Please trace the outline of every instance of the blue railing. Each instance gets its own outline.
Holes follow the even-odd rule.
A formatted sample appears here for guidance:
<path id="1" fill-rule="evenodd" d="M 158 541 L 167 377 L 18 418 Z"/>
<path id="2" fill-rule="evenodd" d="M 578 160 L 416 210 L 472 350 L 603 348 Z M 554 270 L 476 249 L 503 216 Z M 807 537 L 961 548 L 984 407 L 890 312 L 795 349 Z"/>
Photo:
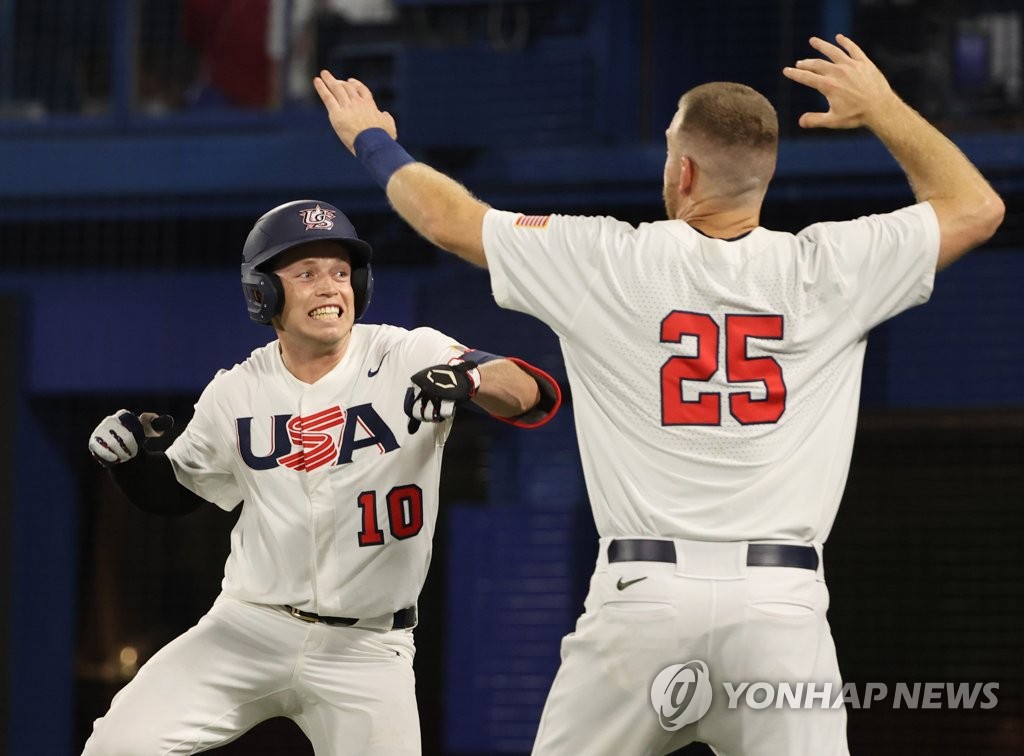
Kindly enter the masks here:
<path id="1" fill-rule="evenodd" d="M 716 23 L 722 10 L 710 0 L 684 4 L 668 0 L 631 5 L 609 0 L 558 4 L 540 0 L 525 4 L 532 18 L 529 35 L 518 49 L 496 49 L 483 28 L 487 4 L 478 2 L 445 3 L 445 13 L 464 14 L 465 40 L 452 37 L 442 21 L 424 25 L 419 12 L 438 3 L 401 1 L 399 11 L 410 12 L 391 27 L 391 41 L 368 44 L 364 28 L 353 28 L 340 38 L 323 40 L 303 67 L 319 62 L 347 69 L 384 54 L 383 87 L 391 96 L 403 143 L 416 156 L 456 155 L 452 171 L 465 180 L 483 181 L 497 199 L 559 207 L 601 199 L 629 204 L 650 203 L 651 183 L 661 175 L 661 132 L 688 77 L 749 70 L 786 94 L 779 106 L 781 123 L 792 132 L 807 93 L 785 83 L 776 69 L 792 47 L 806 53 L 803 30 L 857 25 L 850 0 L 789 0 L 757 5 L 757 11 L 778 28 L 784 5 L 800 23 L 783 34 L 788 40 L 743 47 L 746 26 L 718 30 L 729 37 L 718 52 L 741 49 L 758 58 L 716 62 L 706 34 L 690 46 L 679 43 L 677 29 L 693 36 L 692 22 Z M 176 197 L 174 212 L 208 212 L 249 200 L 252 208 L 266 206 L 278 192 L 304 189 L 332 194 L 354 209 L 384 207 L 383 199 L 336 141 L 312 90 L 291 97 L 285 84 L 294 61 L 290 44 L 278 45 L 277 77 L 286 95 L 261 107 L 208 106 L 182 96 L 198 63 L 182 24 L 190 0 L 92 0 L 91 32 L 72 32 L 52 18 L 62 7 L 90 7 L 86 0 L 6 0 L 0 8 L 0 220 L 46 215 L 56 200 L 67 217 L 161 213 L 161 197 Z M 776 189 L 790 194 L 864 196 L 887 192 L 886 176 L 906 190 L 897 167 L 872 140 L 856 134 L 794 135 L 783 141 Z M 1012 129 L 1012 102 L 1006 122 L 994 119 L 954 137 L 983 169 L 993 168 L 1003 190 L 1018 190 L 1024 163 L 1024 136 Z M 59 81 L 69 68 L 59 55 L 69 56 L 84 82 Z M 873 180 L 838 184 L 826 178 L 844 173 Z M 55 94 L 59 85 L 80 87 L 76 97 Z M 239 5 L 231 0 L 208 0 L 213 9 Z M 33 71 L 31 63 L 50 58 L 53 65 Z M 258 0 L 247 0 L 240 8 L 266 7 Z M 556 14 L 573 13 L 577 29 Z M 190 62 L 177 69 L 166 58 Z M 68 33 L 70 50 L 58 49 Z M 293 38 L 286 20 L 283 39 Z M 999 4 L 980 0 L 978 9 Z M 43 94 L 62 100 L 48 105 Z"/>

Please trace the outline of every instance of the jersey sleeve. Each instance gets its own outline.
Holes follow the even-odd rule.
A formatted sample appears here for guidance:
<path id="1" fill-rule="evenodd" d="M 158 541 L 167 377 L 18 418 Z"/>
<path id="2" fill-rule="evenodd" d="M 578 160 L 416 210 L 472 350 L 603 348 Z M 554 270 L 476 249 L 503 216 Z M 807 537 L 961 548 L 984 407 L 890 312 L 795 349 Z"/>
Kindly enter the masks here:
<path id="1" fill-rule="evenodd" d="M 602 275 L 611 250 L 618 248 L 614 241 L 615 235 L 635 233 L 635 229 L 627 223 L 610 218 L 553 215 L 547 216 L 530 216 L 492 209 L 485 216 L 483 232 L 484 244 L 494 298 L 499 306 L 533 315 L 561 334 L 569 332 L 588 297 L 595 280 Z"/>
<path id="2" fill-rule="evenodd" d="M 463 345 L 456 340 L 435 329 L 427 327 L 420 327 L 409 331 L 402 346 L 404 368 L 409 376 L 422 369 L 432 365 L 445 364 L 462 358 L 465 353 L 469 351 L 467 347 Z"/>
<path id="3" fill-rule="evenodd" d="M 221 382 L 216 378 L 206 388 L 196 404 L 193 418 L 168 449 L 166 453 L 171 462 L 177 481 L 195 494 L 227 511 L 234 509 L 241 501 L 243 497 L 234 473 L 232 463 L 225 450 L 234 449 L 234 444 L 218 439 L 218 398 Z"/>
<path id="4" fill-rule="evenodd" d="M 930 203 L 925 202 L 890 213 L 864 217 L 850 221 L 818 224 L 824 228 L 832 254 L 832 262 L 839 287 L 848 301 L 852 314 L 866 331 L 907 309 L 925 303 L 930 297 L 933 287 L 939 248 L 939 230 L 937 218 Z"/>

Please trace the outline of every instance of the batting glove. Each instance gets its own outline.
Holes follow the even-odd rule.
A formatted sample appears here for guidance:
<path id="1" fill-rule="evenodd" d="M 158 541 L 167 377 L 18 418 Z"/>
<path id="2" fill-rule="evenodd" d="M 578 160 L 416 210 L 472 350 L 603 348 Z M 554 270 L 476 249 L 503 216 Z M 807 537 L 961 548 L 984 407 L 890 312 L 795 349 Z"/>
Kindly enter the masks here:
<path id="1" fill-rule="evenodd" d="M 473 397 L 479 388 L 481 381 L 480 372 L 475 362 L 466 361 L 452 365 L 436 365 L 423 369 L 412 376 L 411 380 L 414 385 L 407 390 L 404 407 L 406 413 L 410 419 L 408 429 L 410 433 L 415 433 L 422 422 L 438 423 L 453 417 L 457 404 Z"/>
<path id="2" fill-rule="evenodd" d="M 153 413 L 145 413 L 142 419 L 130 411 L 123 409 L 103 419 L 91 435 L 88 447 L 91 454 L 103 467 L 109 467 L 129 461 L 137 455 L 146 437 L 160 435 L 173 426 L 173 418 L 168 415 L 157 415 Z"/>

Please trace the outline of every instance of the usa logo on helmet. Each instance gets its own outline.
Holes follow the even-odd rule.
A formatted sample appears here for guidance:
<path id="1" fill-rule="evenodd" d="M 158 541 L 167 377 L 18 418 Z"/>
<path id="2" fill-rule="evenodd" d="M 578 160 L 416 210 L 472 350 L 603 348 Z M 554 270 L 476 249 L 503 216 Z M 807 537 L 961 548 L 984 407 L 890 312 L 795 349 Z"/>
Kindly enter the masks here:
<path id="1" fill-rule="evenodd" d="M 334 225 L 333 219 L 336 214 L 334 211 L 321 208 L 318 203 L 314 208 L 301 209 L 300 214 L 307 230 L 319 229 L 326 230 L 332 229 Z"/>

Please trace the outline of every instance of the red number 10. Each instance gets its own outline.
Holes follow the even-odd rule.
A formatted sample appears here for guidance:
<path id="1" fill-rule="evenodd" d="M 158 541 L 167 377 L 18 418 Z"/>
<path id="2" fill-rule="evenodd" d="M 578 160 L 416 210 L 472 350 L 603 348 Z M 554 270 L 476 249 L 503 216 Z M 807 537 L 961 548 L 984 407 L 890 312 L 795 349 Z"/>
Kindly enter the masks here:
<path id="1" fill-rule="evenodd" d="M 674 311 L 661 322 L 661 342 L 678 342 L 685 336 L 695 337 L 697 345 L 697 355 L 690 357 L 672 356 L 661 367 L 662 425 L 721 425 L 721 395 L 715 392 L 700 392 L 695 400 L 683 399 L 683 381 L 708 382 L 719 369 L 719 348 L 720 326 L 709 314 Z M 754 399 L 751 392 L 729 393 L 730 414 L 741 424 L 764 424 L 777 422 L 785 410 L 786 388 L 780 364 L 772 357 L 751 358 L 747 354 L 747 340 L 752 338 L 778 340 L 783 336 L 783 319 L 781 315 L 725 315 L 725 357 L 726 379 L 729 383 L 760 382 L 765 386 L 765 398 Z"/>
<path id="2" fill-rule="evenodd" d="M 424 525 L 422 491 L 419 486 L 412 484 L 393 487 L 386 495 L 388 522 L 392 536 L 398 541 L 417 535 Z M 375 491 L 364 491 L 357 497 L 357 503 L 361 510 L 361 528 L 358 534 L 358 542 L 360 546 L 375 546 L 384 544 L 384 533 L 378 524 L 377 509 L 377 495 Z"/>

